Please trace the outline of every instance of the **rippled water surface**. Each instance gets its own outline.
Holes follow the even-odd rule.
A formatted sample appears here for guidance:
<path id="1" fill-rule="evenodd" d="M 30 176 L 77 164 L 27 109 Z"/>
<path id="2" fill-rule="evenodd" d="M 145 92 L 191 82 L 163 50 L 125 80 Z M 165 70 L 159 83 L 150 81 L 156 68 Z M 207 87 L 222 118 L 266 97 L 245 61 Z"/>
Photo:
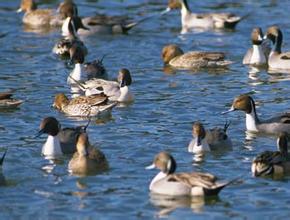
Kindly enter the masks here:
<path id="1" fill-rule="evenodd" d="M 284 49 L 290 49 L 289 41 L 290 31 L 289 15 L 290 1 L 259 1 L 255 0 L 239 1 L 221 0 L 189 1 L 191 7 L 198 11 L 230 11 L 242 15 L 251 14 L 238 25 L 235 31 L 214 31 L 180 34 L 180 16 L 178 11 L 150 20 L 135 28 L 127 35 L 101 36 L 91 36 L 83 39 L 89 48 L 88 61 L 106 55 L 104 62 L 111 78 L 116 78 L 117 70 L 125 67 L 131 70 L 133 81 L 132 89 L 137 100 L 130 106 L 113 110 L 111 119 L 104 121 L 96 120 L 90 125 L 88 132 L 92 143 L 98 143 L 110 162 L 111 170 L 100 175 L 81 178 L 69 175 L 67 171 L 68 157 L 54 165 L 41 156 L 41 148 L 46 138 L 33 138 L 43 117 L 56 116 L 64 127 L 81 125 L 86 122 L 64 116 L 50 107 L 55 93 L 60 92 L 70 93 L 65 79 L 70 71 L 65 63 L 51 53 L 52 46 L 61 37 L 58 30 L 36 33 L 26 30 L 21 23 L 22 15 L 15 13 L 20 1 L 11 1 L 0 1 L 0 82 L 1 90 L 16 88 L 16 97 L 26 101 L 18 110 L 0 110 L 0 152 L 9 149 L 3 169 L 3 173 L 7 181 L 7 186 L 0 187 L 0 218 L 5 219 L 15 219 L 19 217 L 45 219 L 150 219 L 162 216 L 172 219 L 190 219 L 194 218 L 221 219 L 233 218 L 244 219 L 255 219 L 260 216 L 265 216 L 269 219 L 288 219 L 290 214 L 290 190 L 289 177 L 279 180 L 252 178 L 250 170 L 251 161 L 256 154 L 264 150 L 275 150 L 276 140 L 272 137 L 258 137 L 248 141 L 245 132 L 245 116 L 241 111 L 225 117 L 219 114 L 228 108 L 236 95 L 250 92 L 257 101 L 258 113 L 265 117 L 277 112 L 289 110 L 289 74 L 268 74 L 266 70 L 249 74 L 249 69 L 241 64 L 242 57 L 250 44 L 250 31 L 255 26 L 261 26 L 264 30 L 268 25 L 279 24 L 285 36 Z M 240 177 L 239 181 L 223 190 L 217 198 L 183 198 L 175 200 L 157 197 L 149 194 L 148 187 L 150 181 L 157 171 L 148 171 L 143 168 L 151 163 L 155 154 L 165 149 L 173 154 L 178 164 L 178 170 L 187 171 L 193 170 L 210 172 L 224 179 Z M 169 43 L 177 43 L 185 50 L 209 50 L 224 51 L 235 63 L 225 70 L 215 71 L 211 70 L 164 72 L 160 54 L 162 47 Z M 233 150 L 221 153 L 207 154 L 203 162 L 195 162 L 193 156 L 187 152 L 187 145 L 191 138 L 191 126 L 193 121 L 200 120 L 208 127 L 223 126 L 227 118 L 232 121 L 228 132 L 234 143 Z M 115 15 L 127 14 L 134 19 L 161 12 L 166 6 L 166 0 L 86 1 L 78 0 L 79 11 L 82 16 L 92 15 L 97 12 Z M 49 8 L 57 7 L 58 1 L 48 0 L 40 2 L 40 7 Z"/>

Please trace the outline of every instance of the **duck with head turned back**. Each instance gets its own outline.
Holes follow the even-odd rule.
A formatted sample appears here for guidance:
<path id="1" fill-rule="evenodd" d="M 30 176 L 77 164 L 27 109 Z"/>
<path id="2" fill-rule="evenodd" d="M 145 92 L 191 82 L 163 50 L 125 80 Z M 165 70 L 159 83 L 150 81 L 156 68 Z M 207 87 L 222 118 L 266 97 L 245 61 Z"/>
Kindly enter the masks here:
<path id="1" fill-rule="evenodd" d="M 252 97 L 246 94 L 238 96 L 234 99 L 234 100 L 231 107 L 228 111 L 221 113 L 223 114 L 235 111 L 237 110 L 242 111 L 246 113 L 246 127 L 248 131 L 255 132 L 259 132 L 267 134 L 278 134 L 282 132 L 285 132 L 290 133 L 290 113 L 284 113 L 263 121 L 259 119 L 256 110 L 256 106 L 254 101 Z"/>
<path id="2" fill-rule="evenodd" d="M 78 136 L 76 147 L 77 151 L 73 156 L 70 161 L 68 166 L 71 173 L 75 175 L 94 175 L 100 172 L 104 171 L 108 169 L 108 163 L 106 158 L 103 152 L 89 143 L 88 135 L 85 133 L 83 133 Z"/>
<path id="3" fill-rule="evenodd" d="M 226 67 L 233 62 L 226 60 L 225 59 L 225 54 L 221 52 L 217 52 L 195 51 L 191 51 L 186 53 L 185 54 L 181 48 L 174 44 L 171 44 L 166 46 L 162 49 L 162 58 L 165 64 L 169 64 L 172 67 L 178 69 L 188 69 L 209 68 Z"/>
<path id="4" fill-rule="evenodd" d="M 267 41 L 263 39 L 263 34 L 261 28 L 257 27 L 255 29 L 254 27 L 251 34 L 252 48 L 248 49 L 248 50 L 243 59 L 243 64 L 250 65 L 266 65 L 268 61 L 269 53 L 270 55 L 271 48 Z"/>
<path id="5" fill-rule="evenodd" d="M 167 152 L 161 152 L 156 155 L 152 165 L 145 168 L 150 169 L 156 168 L 161 170 L 153 179 L 150 184 L 149 188 L 151 192 L 163 195 L 172 196 L 214 196 L 218 194 L 225 186 L 229 185 L 232 181 L 228 182 L 224 182 L 218 181 L 214 175 L 207 173 L 196 172 L 186 173 L 175 173 L 176 165 L 175 159 Z"/>
<path id="6" fill-rule="evenodd" d="M 251 168 L 253 175 L 257 177 L 263 176 L 264 177 L 269 176 L 276 177 L 280 177 L 284 175 L 290 174 L 290 156 L 288 153 L 288 140 L 287 133 L 283 132 L 279 134 L 277 141 L 277 143 L 278 151 L 266 151 L 260 154 L 253 160 Z"/>
<path id="7" fill-rule="evenodd" d="M 13 108 L 17 107 L 21 104 L 24 102 L 21 100 L 19 100 L 12 98 L 13 94 L 13 92 L 11 89 L 10 91 L 2 92 L 0 92 L 0 108 Z"/>
<path id="8" fill-rule="evenodd" d="M 188 5 L 187 0 L 169 0 L 168 3 L 168 11 L 172 9 L 176 9 L 180 8 L 181 10 L 181 22 L 183 30 L 189 30 L 195 28 L 204 28 L 208 29 L 213 28 L 235 28 L 235 27 L 239 21 L 240 22 L 242 18 L 231 13 L 201 13 L 203 14 L 192 13 Z"/>
<path id="9" fill-rule="evenodd" d="M 290 52 L 282 52 L 281 48 L 283 40 L 283 36 L 282 32 L 279 28 L 278 26 L 272 26 L 267 29 L 266 38 L 268 38 L 273 43 L 273 47 L 271 52 L 269 56 L 268 63 L 269 68 L 273 70 L 290 70 Z"/>

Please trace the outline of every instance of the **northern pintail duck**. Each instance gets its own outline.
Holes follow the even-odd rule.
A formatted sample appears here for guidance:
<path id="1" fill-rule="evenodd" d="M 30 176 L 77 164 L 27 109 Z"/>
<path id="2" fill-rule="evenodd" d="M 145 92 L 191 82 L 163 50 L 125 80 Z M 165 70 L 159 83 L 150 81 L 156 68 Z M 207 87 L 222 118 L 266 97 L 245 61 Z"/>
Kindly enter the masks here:
<path id="1" fill-rule="evenodd" d="M 60 124 L 58 120 L 56 118 L 52 117 L 47 117 L 42 120 L 37 136 L 39 136 L 43 134 L 48 134 L 47 140 L 46 141 L 42 148 L 42 154 L 46 157 L 50 159 L 53 159 L 61 156 L 64 154 L 72 154 L 77 151 L 76 150 L 77 137 L 82 133 L 86 132 L 86 129 L 89 124 L 90 120 L 86 126 L 80 126 L 73 128 L 64 128 L 62 129 Z"/>
<path id="2" fill-rule="evenodd" d="M 278 26 L 272 26 L 267 29 L 266 38 L 270 39 L 272 41 L 273 45 L 273 47 L 268 60 L 268 65 L 270 69 L 279 70 L 279 69 L 284 70 L 290 70 L 290 52 L 283 52 L 282 54 L 281 47 L 283 40 L 283 35 L 281 31 Z"/>
<path id="3" fill-rule="evenodd" d="M 232 147 L 232 143 L 226 132 L 228 127 L 229 127 L 229 123 L 225 124 L 224 128 L 221 128 L 217 127 L 207 130 L 206 131 L 204 127 L 201 122 L 196 122 L 193 124 L 192 131 L 193 138 L 191 141 L 188 146 L 188 151 L 194 153 L 199 153 L 207 151 L 231 149 Z"/>
<path id="4" fill-rule="evenodd" d="M 77 151 L 73 156 L 70 161 L 68 166 L 69 170 L 72 174 L 79 175 L 93 175 L 106 170 L 108 169 L 108 163 L 106 158 L 103 152 L 89 143 L 88 135 L 85 133 L 83 133 L 79 135 L 76 146 L 77 150 Z"/>
<path id="5" fill-rule="evenodd" d="M 119 71 L 118 78 L 117 82 L 100 79 L 92 79 L 83 83 L 79 82 L 76 81 L 81 89 L 85 92 L 86 96 L 90 96 L 88 95 L 103 93 L 109 97 L 109 100 L 113 101 L 124 102 L 130 102 L 134 101 L 134 97 L 129 88 L 132 82 L 130 71 L 124 68 Z"/>
<path id="6" fill-rule="evenodd" d="M 6 180 L 4 175 L 3 174 L 3 169 L 2 171 L 3 163 L 7 152 L 7 148 L 0 159 L 0 186 L 5 186 L 6 184 Z"/>
<path id="7" fill-rule="evenodd" d="M 217 177 L 211 174 L 207 173 L 194 172 L 188 173 L 175 173 L 176 168 L 176 164 L 175 160 L 169 153 L 165 152 L 161 152 L 156 155 L 153 164 L 145 168 L 150 169 L 157 168 L 161 170 L 153 179 L 150 184 L 149 188 L 151 192 L 171 196 L 211 196 L 216 195 L 226 186 L 232 182 L 223 182 L 217 181 Z"/>
<path id="8" fill-rule="evenodd" d="M 14 108 L 19 106 L 19 105 L 23 103 L 23 101 L 21 100 L 19 100 L 12 98 L 13 94 L 11 91 L 6 91 L 8 92 L 0 92 L 0 108 L 11 108 L 15 107 Z"/>
<path id="9" fill-rule="evenodd" d="M 269 134 L 277 134 L 283 132 L 289 132 L 290 134 L 290 113 L 283 113 L 279 115 L 266 120 L 261 121 L 258 117 L 256 110 L 255 102 L 251 96 L 245 94 L 239 96 L 235 98 L 230 109 L 228 111 L 224 112 L 223 113 L 223 114 L 231 112 L 238 110 L 243 111 L 246 113 L 246 128 L 248 131 L 255 132 L 259 132 Z"/>
<path id="10" fill-rule="evenodd" d="M 225 59 L 225 54 L 221 52 L 216 52 L 194 51 L 189 51 L 191 52 L 184 53 L 182 49 L 176 45 L 175 44 L 172 44 L 165 46 L 162 51 L 162 58 L 165 64 L 168 64 L 173 67 L 179 69 L 188 69 L 205 68 L 209 67 L 210 68 L 227 66 L 233 62 L 226 60 Z"/>
<path id="11" fill-rule="evenodd" d="M 99 94 L 88 96 L 79 96 L 70 100 L 62 93 L 56 95 L 54 100 L 53 107 L 66 114 L 70 116 L 84 117 L 95 116 L 99 116 L 102 114 L 111 112 L 112 108 L 118 103 L 115 102 L 108 103 L 109 100 L 107 96 L 103 94 Z"/>
<path id="12" fill-rule="evenodd" d="M 278 151 L 266 151 L 260 154 L 253 160 L 251 168 L 253 175 L 257 177 L 260 176 L 271 176 L 273 177 L 282 176 L 286 174 L 290 174 L 290 158 L 288 152 L 288 147 L 287 142 L 288 142 L 286 133 L 280 133 L 277 142 Z"/>
<path id="13" fill-rule="evenodd" d="M 176 9 L 180 8 L 181 10 L 181 20 L 182 28 L 188 30 L 195 28 L 235 28 L 236 24 L 240 21 L 241 21 L 242 17 L 234 15 L 233 13 L 192 13 L 188 5 L 187 0 L 169 0 L 168 2 L 168 6 L 167 11 L 170 11 L 172 9 Z"/>
<path id="14" fill-rule="evenodd" d="M 252 48 L 248 49 L 248 50 L 243 59 L 243 64 L 250 65 L 263 65 L 267 64 L 268 60 L 268 57 L 270 53 L 271 49 L 270 44 L 269 46 L 268 42 L 263 39 L 263 34 L 261 28 L 257 27 L 253 29 L 251 34 Z"/>
<path id="15" fill-rule="evenodd" d="M 17 12 L 21 12 L 24 11 L 25 13 L 22 20 L 24 24 L 34 27 L 49 26 L 58 26 L 62 25 L 63 21 L 63 19 L 61 15 L 56 12 L 58 11 L 51 9 L 37 9 L 37 6 L 34 0 L 22 0 L 21 3 L 20 7 Z"/>

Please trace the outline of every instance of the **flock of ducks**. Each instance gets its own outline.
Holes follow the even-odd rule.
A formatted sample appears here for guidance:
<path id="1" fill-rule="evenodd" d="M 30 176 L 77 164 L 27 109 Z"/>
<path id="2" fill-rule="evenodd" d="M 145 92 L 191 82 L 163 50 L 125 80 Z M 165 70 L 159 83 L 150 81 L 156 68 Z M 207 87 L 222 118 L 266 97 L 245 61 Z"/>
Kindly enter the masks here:
<path id="1" fill-rule="evenodd" d="M 60 4 L 58 10 L 44 9 L 38 9 L 33 0 L 22 0 L 19 11 L 24 11 L 23 23 L 34 28 L 41 28 L 45 26 L 61 27 L 62 37 L 53 48 L 53 52 L 63 58 L 69 59 L 74 68 L 67 78 L 72 98 L 68 98 L 66 94 L 60 93 L 55 95 L 53 107 L 69 116 L 86 117 L 101 116 L 110 112 L 119 103 L 131 103 L 135 100 L 130 88 L 132 81 L 130 70 L 123 68 L 119 71 L 117 81 L 108 81 L 106 71 L 101 60 L 85 63 L 85 58 L 88 53 L 85 43 L 79 39 L 79 35 L 85 35 L 105 33 L 125 33 L 135 26 L 148 19 L 144 18 L 138 21 L 128 21 L 128 18 L 120 16 L 114 17 L 99 15 L 82 18 L 78 17 L 78 8 L 72 0 L 66 0 Z M 76 175 L 94 175 L 109 169 L 109 164 L 103 152 L 96 147 L 91 145 L 86 130 L 90 122 L 85 126 L 73 128 L 62 128 L 58 120 L 53 117 L 47 117 L 42 120 L 37 137 L 46 133 L 47 139 L 42 148 L 42 154 L 48 159 L 55 159 L 65 154 L 73 154 L 68 164 L 69 171 Z M 254 98 L 245 94 L 235 98 L 230 109 L 222 114 L 229 113 L 238 110 L 246 113 L 246 130 L 252 132 L 274 135 L 278 137 L 277 143 L 278 151 L 266 151 L 260 154 L 253 160 L 251 169 L 254 176 L 265 176 L 284 175 L 290 173 L 290 161 L 287 144 L 290 127 L 290 113 L 285 113 L 266 120 L 260 120 L 257 115 Z M 216 195 L 225 187 L 236 180 L 224 181 L 219 181 L 217 177 L 208 173 L 193 172 L 189 173 L 175 173 L 177 162 L 168 152 L 161 152 L 155 156 L 153 164 L 145 168 L 147 169 L 156 168 L 160 170 L 150 183 L 149 189 L 154 193 L 173 196 L 189 195 L 196 196 L 205 196 Z M 272 26 L 267 29 L 265 36 L 260 28 L 254 28 L 251 34 L 252 47 L 247 51 L 243 59 L 243 64 L 258 66 L 266 66 L 270 69 L 290 70 L 290 53 L 282 53 L 281 48 L 283 37 L 282 33 L 278 26 Z M 185 53 L 177 45 L 171 44 L 164 47 L 162 51 L 163 63 L 177 69 L 188 69 L 226 67 L 234 63 L 225 58 L 225 54 L 221 52 L 192 51 Z M 191 12 L 186 0 L 169 0 L 167 9 L 160 14 L 163 15 L 176 8 L 181 9 L 181 21 L 182 29 L 188 31 L 194 28 L 235 28 L 238 22 L 245 18 L 231 13 L 219 13 L 197 14 Z M 197 154 L 224 149 L 232 149 L 232 142 L 226 133 L 230 123 L 225 124 L 224 128 L 213 128 L 206 130 L 201 122 L 194 122 L 192 129 L 193 138 L 188 146 L 188 152 Z M 18 107 L 23 101 L 12 99 L 12 92 L 2 92 L 0 96 L 0 107 Z M 2 166 L 6 151 L 0 161 Z"/>

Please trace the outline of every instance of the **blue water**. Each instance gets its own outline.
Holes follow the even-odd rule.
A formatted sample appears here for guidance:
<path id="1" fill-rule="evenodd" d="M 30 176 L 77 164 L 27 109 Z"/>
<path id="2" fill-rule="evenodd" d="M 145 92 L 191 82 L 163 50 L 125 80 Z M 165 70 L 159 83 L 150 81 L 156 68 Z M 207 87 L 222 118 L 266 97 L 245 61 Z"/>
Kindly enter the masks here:
<path id="1" fill-rule="evenodd" d="M 3 172 L 8 185 L 0 187 L 0 219 L 151 219 L 161 217 L 172 219 L 256 219 L 263 216 L 267 219 L 288 219 L 290 212 L 290 186 L 288 176 L 281 180 L 253 178 L 250 171 L 251 161 L 260 151 L 276 149 L 276 140 L 272 137 L 247 138 L 245 132 L 245 115 L 240 112 L 224 117 L 219 114 L 230 107 L 233 98 L 237 95 L 250 92 L 257 102 L 259 116 L 265 118 L 273 113 L 289 110 L 289 74 L 270 74 L 265 70 L 254 73 L 241 64 L 243 55 L 250 45 L 250 32 L 253 27 L 260 26 L 265 30 L 268 25 L 278 24 L 283 31 L 285 41 L 283 45 L 284 50 L 290 49 L 288 41 L 290 34 L 289 11 L 290 1 L 209 1 L 189 1 L 191 8 L 201 12 L 228 11 L 250 16 L 239 24 L 235 31 L 198 31 L 180 35 L 180 13 L 176 11 L 162 17 L 150 20 L 130 31 L 128 35 L 92 36 L 83 39 L 89 50 L 88 61 L 105 55 L 104 64 L 111 78 L 116 78 L 117 71 L 121 68 L 129 68 L 133 78 L 132 90 L 136 99 L 131 106 L 113 109 L 112 118 L 105 120 L 95 120 L 87 129 L 91 142 L 98 144 L 107 157 L 111 167 L 109 171 L 100 175 L 80 178 L 68 174 L 67 167 L 69 157 L 54 165 L 41 156 L 41 148 L 46 136 L 37 139 L 33 138 L 42 119 L 47 116 L 55 116 L 64 127 L 82 125 L 87 122 L 67 117 L 51 108 L 54 95 L 59 92 L 70 93 L 65 79 L 70 71 L 65 63 L 51 53 L 51 49 L 60 36 L 59 30 L 45 31 L 38 33 L 32 32 L 24 28 L 21 21 L 22 15 L 15 12 L 19 5 L 19 1 L 0 1 L 0 82 L 1 90 L 16 88 L 16 97 L 25 101 L 18 110 L 0 110 L 0 151 L 8 150 Z M 179 171 L 190 171 L 195 170 L 213 173 L 223 179 L 241 178 L 236 183 L 224 189 L 217 198 L 186 198 L 170 200 L 150 195 L 148 188 L 150 181 L 157 171 L 148 171 L 143 168 L 152 163 L 154 155 L 163 150 L 168 150 L 176 159 Z M 226 70 L 216 71 L 209 70 L 164 72 L 160 55 L 162 47 L 169 43 L 177 43 L 185 50 L 209 50 L 224 51 L 230 60 L 236 62 Z M 230 119 L 229 135 L 234 143 L 233 150 L 221 153 L 208 154 L 202 162 L 196 162 L 191 154 L 187 153 L 187 145 L 191 138 L 191 126 L 193 121 L 201 120 L 206 127 L 223 126 L 226 119 Z M 78 4 L 80 16 L 92 15 L 97 12 L 114 15 L 127 15 L 134 19 L 161 12 L 166 6 L 166 0 L 151 1 L 147 0 L 103 1 L 74 1 Z M 40 1 L 41 8 L 57 8 L 58 1 Z"/>

